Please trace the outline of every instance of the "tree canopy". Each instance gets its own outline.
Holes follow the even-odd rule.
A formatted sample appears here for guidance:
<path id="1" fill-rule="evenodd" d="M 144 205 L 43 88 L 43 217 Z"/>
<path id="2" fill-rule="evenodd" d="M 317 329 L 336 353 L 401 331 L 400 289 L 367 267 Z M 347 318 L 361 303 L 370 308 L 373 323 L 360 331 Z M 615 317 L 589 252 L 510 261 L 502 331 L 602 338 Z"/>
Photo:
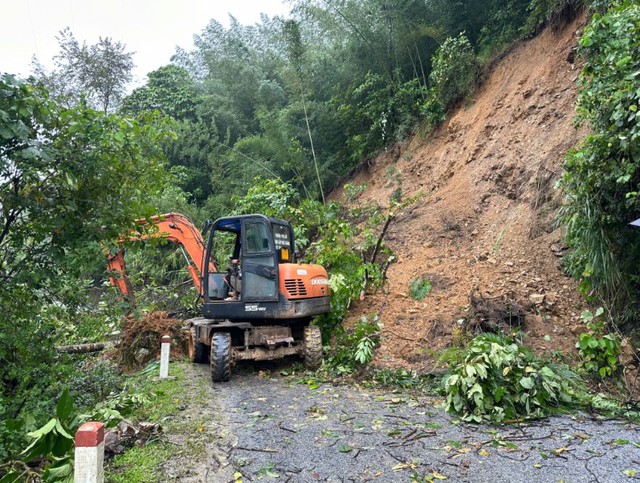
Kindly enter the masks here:
<path id="1" fill-rule="evenodd" d="M 59 51 L 54 58 L 56 68 L 49 72 L 35 57 L 33 61 L 34 75 L 51 93 L 58 101 L 68 105 L 77 104 L 82 97 L 93 107 L 106 113 L 114 111 L 125 94 L 127 85 L 132 79 L 132 70 L 134 66 L 132 57 L 133 53 L 125 51 L 125 45 L 108 37 L 100 37 L 96 44 L 89 45 L 85 42 L 80 43 L 68 27 L 58 35 Z"/>
<path id="2" fill-rule="evenodd" d="M 180 172 L 179 184 L 192 202 L 214 208 L 216 214 L 229 209 L 229 198 L 245 193 L 256 175 L 290 182 L 303 194 L 319 199 L 363 159 L 410 133 L 421 118 L 433 123 L 441 121 L 444 111 L 469 92 L 476 80 L 476 53 L 488 56 L 522 34 L 533 2 L 522 0 L 499 2 L 494 0 L 449 2 L 416 0 L 349 0 L 343 3 L 326 0 L 296 0 L 289 19 L 263 17 L 257 25 L 245 26 L 233 20 L 228 28 L 213 20 L 194 38 L 194 50 L 178 49 L 170 64 L 149 74 L 147 83 L 123 99 L 122 110 L 127 116 L 155 109 L 180 121 L 177 138 L 163 147 L 175 172 Z M 450 36 L 460 40 L 446 51 L 456 60 L 446 63 L 437 54 Z M 466 75 L 450 88 L 446 75 L 458 78 L 461 71 Z M 440 81 L 432 75 L 433 62 L 440 62 Z"/>
<path id="3" fill-rule="evenodd" d="M 163 156 L 157 145 L 166 136 L 165 121 L 155 117 L 137 120 L 128 120 L 116 115 L 107 115 L 85 106 L 67 108 L 52 100 L 42 87 L 24 83 L 7 74 L 0 76 L 0 246 L 0 384 L 0 413 L 2 421 L 15 419 L 27 401 L 32 405 L 30 390 L 40 390 L 47 381 L 55 388 L 56 373 L 48 366 L 54 355 L 52 333 L 60 320 L 56 315 L 64 307 L 78 306 L 85 291 L 87 274 L 103 256 L 100 244 L 109 245 L 139 217 L 149 216 L 156 211 L 152 202 L 165 186 Z"/>

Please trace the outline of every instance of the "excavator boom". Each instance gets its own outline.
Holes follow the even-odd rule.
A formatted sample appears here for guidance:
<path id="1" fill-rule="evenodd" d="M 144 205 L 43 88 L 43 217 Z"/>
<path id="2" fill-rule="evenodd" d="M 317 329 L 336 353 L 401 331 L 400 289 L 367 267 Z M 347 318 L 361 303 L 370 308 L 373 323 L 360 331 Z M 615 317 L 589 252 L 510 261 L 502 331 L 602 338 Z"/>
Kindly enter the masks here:
<path id="1" fill-rule="evenodd" d="M 152 239 L 165 239 L 179 245 L 187 262 L 187 268 L 194 284 L 200 294 L 202 293 L 202 274 L 204 273 L 205 245 L 201 234 L 186 216 L 176 213 L 161 214 L 145 219 L 135 220 L 139 225 L 146 226 L 150 224 L 157 227 L 157 231 L 146 233 L 135 231 L 123 237 L 121 241 L 138 241 Z M 131 300 L 133 300 L 134 294 L 130 283 L 126 276 L 126 267 L 123 252 L 121 248 L 114 254 L 109 252 L 108 261 L 108 268 L 112 274 L 110 281 L 112 286 L 118 286 L 121 292 Z M 210 262 L 208 272 L 216 272 L 215 266 Z"/>

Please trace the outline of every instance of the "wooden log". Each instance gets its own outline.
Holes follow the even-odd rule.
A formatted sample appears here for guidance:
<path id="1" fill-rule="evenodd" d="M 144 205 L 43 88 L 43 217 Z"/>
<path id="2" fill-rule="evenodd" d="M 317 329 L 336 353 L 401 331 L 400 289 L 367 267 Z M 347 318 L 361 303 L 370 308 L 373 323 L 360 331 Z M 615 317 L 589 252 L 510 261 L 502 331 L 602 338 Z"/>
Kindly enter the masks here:
<path id="1" fill-rule="evenodd" d="M 110 341 L 104 342 L 72 345 L 62 346 L 56 347 L 56 351 L 60 353 L 86 353 L 97 352 L 114 347 L 119 341 Z"/>

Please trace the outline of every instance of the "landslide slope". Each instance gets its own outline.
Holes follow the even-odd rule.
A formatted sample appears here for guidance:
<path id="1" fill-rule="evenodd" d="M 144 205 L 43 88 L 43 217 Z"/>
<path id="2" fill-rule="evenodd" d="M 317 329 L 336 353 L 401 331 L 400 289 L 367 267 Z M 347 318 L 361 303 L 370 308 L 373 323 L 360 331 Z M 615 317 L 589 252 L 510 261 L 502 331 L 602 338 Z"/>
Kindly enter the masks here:
<path id="1" fill-rule="evenodd" d="M 553 186 L 562 172 L 563 156 L 585 135 L 573 126 L 579 67 L 575 63 L 576 31 L 585 23 L 582 17 L 560 31 L 548 29 L 537 37 L 517 45 L 496 64 L 470 102 L 456 110 L 443 125 L 426 136 L 416 136 L 407 145 L 389 150 L 363 166 L 348 183 L 368 186 L 358 199 L 358 203 L 384 203 L 399 186 L 404 200 L 421 193 L 423 197 L 400 214 L 390 227 L 385 241 L 397 256 L 397 262 L 389 266 L 387 289 L 356 304 L 351 313 L 353 317 L 378 311 L 384 324 L 382 342 L 376 357 L 378 366 L 402 366 L 427 371 L 433 367 L 439 351 L 461 338 L 464 326 L 478 330 L 502 317 L 501 326 L 520 325 L 526 333 L 524 342 L 540 352 L 571 352 L 580 328 L 579 315 L 584 306 L 574 281 L 566 276 L 559 262 L 563 249 L 562 232 L 553 222 L 562 197 Z M 419 275 L 432 282 L 432 292 L 421 302 L 408 297 L 410 281 Z"/>

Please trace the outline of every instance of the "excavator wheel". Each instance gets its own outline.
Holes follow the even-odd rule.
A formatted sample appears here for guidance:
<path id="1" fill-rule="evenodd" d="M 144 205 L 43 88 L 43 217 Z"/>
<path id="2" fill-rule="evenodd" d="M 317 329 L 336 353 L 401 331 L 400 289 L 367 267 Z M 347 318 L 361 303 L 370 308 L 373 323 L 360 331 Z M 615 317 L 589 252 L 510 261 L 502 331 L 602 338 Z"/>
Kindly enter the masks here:
<path id="1" fill-rule="evenodd" d="M 206 354 L 206 347 L 203 343 L 196 340 L 196 328 L 192 326 L 189 330 L 188 339 L 188 354 L 190 362 L 195 363 L 203 363 L 207 361 Z"/>
<path id="2" fill-rule="evenodd" d="M 217 332 L 212 335 L 210 358 L 210 368 L 211 378 L 213 382 L 221 382 L 230 380 L 231 366 L 230 358 L 231 354 L 231 337 L 229 333 Z"/>
<path id="3" fill-rule="evenodd" d="M 323 357 L 323 351 L 321 333 L 319 326 L 307 326 L 304 330 L 304 349 L 305 367 L 310 370 L 317 370 L 322 365 Z"/>

